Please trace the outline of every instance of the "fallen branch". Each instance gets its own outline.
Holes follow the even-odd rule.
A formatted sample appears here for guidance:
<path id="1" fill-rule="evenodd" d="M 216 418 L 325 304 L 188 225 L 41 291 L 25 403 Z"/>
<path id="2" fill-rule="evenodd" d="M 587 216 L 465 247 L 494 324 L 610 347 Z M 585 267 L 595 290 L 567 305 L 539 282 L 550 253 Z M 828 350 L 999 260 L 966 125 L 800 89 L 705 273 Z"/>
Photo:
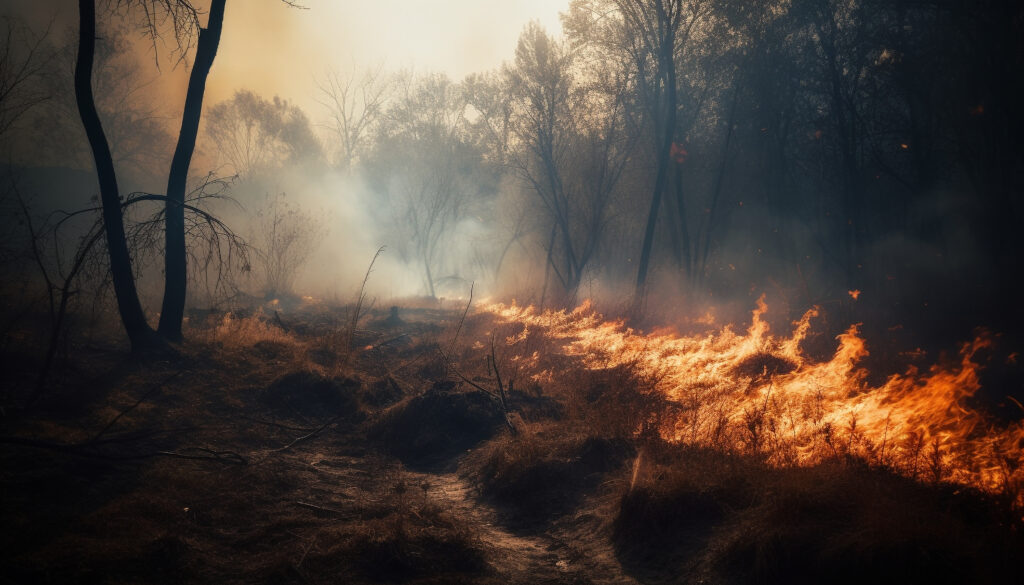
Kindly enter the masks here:
<path id="1" fill-rule="evenodd" d="M 402 334 L 379 343 L 368 346 L 366 350 L 375 350 L 388 345 L 406 337 L 410 337 L 408 333 L 402 333 Z"/>
<path id="2" fill-rule="evenodd" d="M 184 452 L 164 451 L 159 451 L 151 455 L 153 456 L 162 456 L 192 460 L 212 460 L 223 463 L 243 465 L 247 464 L 246 458 L 234 451 L 218 451 L 200 447 L 191 447 L 187 450 L 197 451 L 205 454 L 197 455 L 189 454 Z M 151 456 L 147 454 L 138 457 L 140 458 Z"/>
<path id="3" fill-rule="evenodd" d="M 238 415 L 243 419 L 260 424 L 292 431 L 305 432 L 309 432 L 315 429 L 312 427 L 298 427 L 274 422 L 247 416 L 245 415 Z"/>
<path id="4" fill-rule="evenodd" d="M 122 411 L 103 427 L 92 439 L 89 443 L 94 443 L 97 441 L 125 415 L 133 410 L 137 407 L 150 396 L 183 373 L 182 371 L 178 371 L 169 377 L 153 387 L 142 395 L 137 401 L 127 408 Z"/>
<path id="5" fill-rule="evenodd" d="M 317 505 L 301 501 L 295 501 L 294 504 L 301 507 L 311 510 L 318 516 L 342 516 L 345 514 L 339 510 L 338 510 Z"/>
<path id="6" fill-rule="evenodd" d="M 280 448 L 272 450 L 271 452 L 282 452 L 289 449 L 295 445 L 314 437 L 332 424 L 338 421 L 341 417 L 341 414 L 332 418 L 319 427 L 310 432 L 295 439 L 286 445 Z"/>

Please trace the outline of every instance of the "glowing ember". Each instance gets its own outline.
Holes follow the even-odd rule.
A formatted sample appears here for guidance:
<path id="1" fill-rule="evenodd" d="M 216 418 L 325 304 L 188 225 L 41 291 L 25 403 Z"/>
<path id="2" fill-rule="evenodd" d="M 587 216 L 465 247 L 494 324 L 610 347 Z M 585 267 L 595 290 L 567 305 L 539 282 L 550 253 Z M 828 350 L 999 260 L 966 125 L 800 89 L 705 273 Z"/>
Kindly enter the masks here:
<path id="1" fill-rule="evenodd" d="M 660 432 L 668 439 L 717 448 L 758 453 L 776 465 L 805 465 L 836 457 L 855 457 L 890 468 L 915 479 L 953 482 L 1011 496 L 1022 506 L 1024 428 L 1019 422 L 1001 429 L 984 413 L 969 407 L 965 401 L 980 389 L 975 354 L 992 343 L 984 334 L 963 346 L 955 364 L 919 371 L 915 366 L 876 387 L 867 383 L 867 372 L 858 364 L 869 353 L 856 325 L 837 337 L 838 347 L 830 360 L 818 363 L 802 353 L 800 346 L 819 310 L 805 312 L 788 337 L 774 337 L 762 317 L 767 309 L 762 296 L 746 333 L 736 333 L 728 326 L 708 335 L 687 337 L 669 333 L 640 334 L 618 322 L 604 320 L 586 303 L 574 310 L 537 312 L 531 307 L 497 304 L 483 307 L 503 322 L 524 324 L 524 333 L 505 340 L 512 351 L 532 331 L 544 335 L 562 354 L 576 356 L 587 368 L 598 369 L 629 365 L 652 377 L 677 410 Z M 537 352 L 512 358 L 537 381 L 551 380 L 553 373 L 541 367 Z"/>

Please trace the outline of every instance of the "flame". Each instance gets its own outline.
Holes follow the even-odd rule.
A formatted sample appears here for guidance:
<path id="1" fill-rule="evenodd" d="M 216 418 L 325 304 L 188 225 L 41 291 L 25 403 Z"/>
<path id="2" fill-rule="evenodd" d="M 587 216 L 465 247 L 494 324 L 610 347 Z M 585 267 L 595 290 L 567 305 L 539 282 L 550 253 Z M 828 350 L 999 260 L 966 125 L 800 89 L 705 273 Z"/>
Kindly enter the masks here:
<path id="1" fill-rule="evenodd" d="M 800 350 L 820 309 L 812 308 L 794 323 L 789 336 L 773 336 L 763 316 L 768 308 L 762 296 L 757 302 L 749 328 L 739 334 L 730 325 L 708 334 L 686 336 L 660 331 L 644 335 L 617 321 L 607 321 L 587 302 L 571 311 L 538 311 L 531 307 L 497 304 L 483 306 L 500 323 L 523 324 L 522 332 L 505 340 L 512 349 L 532 334 L 542 334 L 555 352 L 574 357 L 586 368 L 600 369 L 626 365 L 652 377 L 673 411 L 659 431 L 669 440 L 724 449 L 755 452 L 777 465 L 810 465 L 834 457 L 856 457 L 920 480 L 956 482 L 993 493 L 1009 494 L 1018 506 L 1024 506 L 1024 427 L 1021 423 L 999 426 L 984 412 L 971 408 L 966 401 L 980 389 L 978 353 L 993 344 L 985 334 L 962 346 L 956 363 L 932 366 L 925 371 L 913 366 L 873 387 L 861 362 L 870 354 L 856 324 L 837 337 L 837 348 L 828 361 L 814 361 Z M 526 351 L 512 359 L 538 382 L 550 381 L 556 373 L 543 366 L 538 351 Z"/>

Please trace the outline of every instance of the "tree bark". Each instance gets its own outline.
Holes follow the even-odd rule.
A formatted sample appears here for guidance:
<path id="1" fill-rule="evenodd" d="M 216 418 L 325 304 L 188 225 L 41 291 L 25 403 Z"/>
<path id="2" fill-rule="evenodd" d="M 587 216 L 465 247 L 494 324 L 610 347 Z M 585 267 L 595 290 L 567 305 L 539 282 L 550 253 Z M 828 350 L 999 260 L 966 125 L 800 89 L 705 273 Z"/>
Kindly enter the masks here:
<path id="1" fill-rule="evenodd" d="M 184 207 L 187 177 L 197 138 L 207 78 L 217 53 L 221 34 L 226 0 L 214 0 L 211 5 L 207 28 L 200 29 L 196 55 L 189 81 L 178 140 L 169 173 L 165 207 L 166 224 L 165 239 L 165 288 L 158 330 L 166 339 L 177 341 L 182 338 L 182 325 L 187 287 L 187 258 L 185 240 Z"/>
<path id="2" fill-rule="evenodd" d="M 96 28 L 95 0 L 79 0 L 80 32 L 74 82 L 76 102 L 81 120 L 93 155 L 100 191 L 103 223 L 110 262 L 112 280 L 120 316 L 134 352 L 155 346 L 158 338 L 147 323 L 136 289 L 129 250 L 126 239 L 119 191 L 111 151 L 96 108 L 92 85 L 92 71 L 95 54 Z"/>

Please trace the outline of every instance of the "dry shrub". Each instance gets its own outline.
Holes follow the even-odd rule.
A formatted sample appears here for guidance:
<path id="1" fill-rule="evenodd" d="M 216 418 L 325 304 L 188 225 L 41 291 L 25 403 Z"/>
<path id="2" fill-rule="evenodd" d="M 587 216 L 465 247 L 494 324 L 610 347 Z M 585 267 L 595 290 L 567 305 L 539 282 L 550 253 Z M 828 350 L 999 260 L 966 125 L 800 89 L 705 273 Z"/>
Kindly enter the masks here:
<path id="1" fill-rule="evenodd" d="M 438 382 L 422 395 L 411 397 L 389 408 L 370 429 L 370 437 L 380 442 L 385 450 L 408 465 L 420 468 L 432 468 L 446 463 L 459 454 L 494 435 L 504 425 L 504 417 L 500 407 L 494 397 L 479 391 L 459 391 L 452 382 Z"/>
<path id="2" fill-rule="evenodd" d="M 977 494 L 946 486 L 926 486 L 877 468 L 835 463 L 808 468 L 779 469 L 757 459 L 662 443 L 649 445 L 642 453 L 632 486 L 623 493 L 613 527 L 613 542 L 621 563 L 636 574 L 695 575 L 716 582 L 757 583 L 1020 583 L 1024 570 L 1011 560 L 1023 549 L 1020 536 L 1006 527 L 1012 523 L 1003 511 Z"/>
<path id="3" fill-rule="evenodd" d="M 518 436 L 507 436 L 494 440 L 471 462 L 483 494 L 508 512 L 506 522 L 521 527 L 529 527 L 570 511 L 575 508 L 584 494 L 599 483 L 604 474 L 620 467 L 634 452 L 630 443 L 624 440 L 590 436 L 553 428 L 550 433 L 521 432 Z"/>
<path id="4" fill-rule="evenodd" d="M 259 308 L 250 315 L 242 316 L 228 312 L 218 319 L 208 320 L 206 326 L 199 329 L 195 332 L 195 336 L 202 341 L 218 343 L 227 348 L 236 348 L 251 347 L 259 343 L 292 346 L 296 345 L 297 341 L 280 327 L 268 320 L 262 309 Z"/>
<path id="5" fill-rule="evenodd" d="M 358 420 L 364 417 L 357 400 L 362 385 L 358 379 L 338 377 L 325 377 L 315 372 L 299 371 L 286 374 L 278 378 L 267 387 L 260 396 L 262 402 L 280 416 L 291 418 L 311 419 L 336 417 Z"/>

